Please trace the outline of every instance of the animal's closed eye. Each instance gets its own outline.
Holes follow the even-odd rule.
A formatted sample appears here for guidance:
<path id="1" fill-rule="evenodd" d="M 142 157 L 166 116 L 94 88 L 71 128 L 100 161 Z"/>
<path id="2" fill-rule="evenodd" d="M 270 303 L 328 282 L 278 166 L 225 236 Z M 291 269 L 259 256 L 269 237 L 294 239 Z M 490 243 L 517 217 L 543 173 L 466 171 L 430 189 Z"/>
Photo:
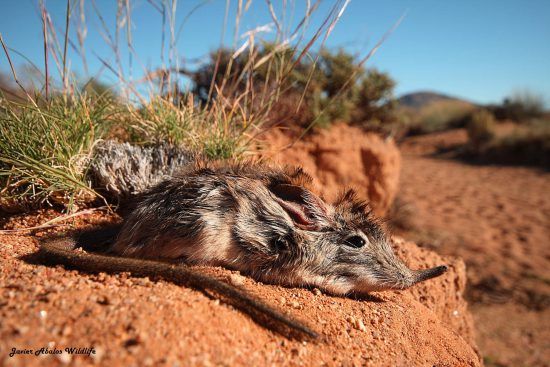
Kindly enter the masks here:
<path id="1" fill-rule="evenodd" d="M 344 241 L 344 245 L 355 248 L 359 248 L 363 247 L 366 243 L 366 242 L 363 237 L 356 235 L 349 237 Z"/>

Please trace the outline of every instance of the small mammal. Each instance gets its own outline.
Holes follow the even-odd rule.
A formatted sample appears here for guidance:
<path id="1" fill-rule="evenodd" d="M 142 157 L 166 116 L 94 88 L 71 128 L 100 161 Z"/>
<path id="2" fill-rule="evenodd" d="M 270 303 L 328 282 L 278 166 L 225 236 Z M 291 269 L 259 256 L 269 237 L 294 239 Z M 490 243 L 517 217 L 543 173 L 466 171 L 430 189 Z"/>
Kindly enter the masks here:
<path id="1" fill-rule="evenodd" d="M 312 178 L 300 169 L 278 169 L 256 164 L 215 164 L 204 161 L 187 166 L 177 173 L 138 195 L 133 210 L 126 216 L 114 242 L 108 246 L 107 253 L 112 256 L 95 255 L 94 265 L 86 264 L 87 259 L 73 254 L 74 242 L 44 242 L 41 250 L 58 262 L 80 268 L 84 266 L 88 269 L 111 263 L 108 269 L 116 271 L 131 271 L 138 274 L 156 272 L 163 277 L 178 272 L 178 268 L 167 270 L 161 267 L 174 267 L 165 262 L 221 266 L 240 271 L 260 281 L 289 286 L 314 286 L 335 295 L 360 294 L 376 291 L 405 289 L 419 282 L 439 276 L 447 270 L 446 265 L 424 270 L 411 270 L 394 254 L 386 233 L 365 203 L 357 199 L 352 191 L 348 191 L 332 206 L 311 191 Z M 313 335 L 308 328 L 291 319 L 286 324 Z M 185 278 L 196 276 L 186 267 L 179 276 Z M 275 312 L 275 317 L 286 317 Z"/>
<path id="2" fill-rule="evenodd" d="M 256 164 L 215 165 L 203 162 L 183 170 L 178 174 L 158 184 L 141 195 L 131 213 L 126 217 L 119 233 L 109 252 L 118 256 L 162 260 L 180 260 L 186 263 L 222 266 L 240 271 L 264 282 L 293 286 L 315 286 L 337 295 L 395 289 L 405 289 L 416 283 L 442 274 L 446 268 L 441 267 L 420 271 L 409 270 L 395 255 L 385 232 L 363 202 L 357 200 L 350 190 L 339 199 L 334 206 L 326 203 L 309 189 L 312 179 L 300 169 L 280 170 Z"/>

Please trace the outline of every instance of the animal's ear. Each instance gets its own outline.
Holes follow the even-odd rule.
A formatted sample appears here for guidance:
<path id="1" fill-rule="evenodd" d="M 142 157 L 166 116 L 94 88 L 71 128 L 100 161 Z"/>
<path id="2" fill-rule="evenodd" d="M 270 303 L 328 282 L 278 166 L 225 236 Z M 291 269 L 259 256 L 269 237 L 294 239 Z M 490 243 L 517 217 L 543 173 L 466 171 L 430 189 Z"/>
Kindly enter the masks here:
<path id="1" fill-rule="evenodd" d="M 276 200 L 292 219 L 296 226 L 302 229 L 314 231 L 319 230 L 328 223 L 328 215 L 329 207 L 323 200 L 308 190 L 300 186 L 279 183 L 272 185 L 269 188 Z"/>

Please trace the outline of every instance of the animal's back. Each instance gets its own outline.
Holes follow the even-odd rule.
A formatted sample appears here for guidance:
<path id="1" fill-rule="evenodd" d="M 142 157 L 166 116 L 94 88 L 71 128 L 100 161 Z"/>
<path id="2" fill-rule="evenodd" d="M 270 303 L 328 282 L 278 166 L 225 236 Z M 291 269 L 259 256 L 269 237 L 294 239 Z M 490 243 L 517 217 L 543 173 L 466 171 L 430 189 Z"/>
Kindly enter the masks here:
<path id="1" fill-rule="evenodd" d="M 126 218 L 116 241 L 111 248 L 112 253 L 127 256 L 145 258 L 176 259 L 187 262 L 232 267 L 244 270 L 250 262 L 247 258 L 246 249 L 239 245 L 239 237 L 244 233 L 257 233 L 257 238 L 247 238 L 248 246 L 265 248 L 274 234 L 268 232 L 277 230 L 277 225 L 270 227 L 266 224 L 274 218 L 282 218 L 286 215 L 282 208 L 274 203 L 273 198 L 264 184 L 274 178 L 284 180 L 284 172 L 255 165 L 230 164 L 218 165 L 203 163 L 184 168 L 177 174 L 161 182 L 137 197 L 134 209 Z"/>

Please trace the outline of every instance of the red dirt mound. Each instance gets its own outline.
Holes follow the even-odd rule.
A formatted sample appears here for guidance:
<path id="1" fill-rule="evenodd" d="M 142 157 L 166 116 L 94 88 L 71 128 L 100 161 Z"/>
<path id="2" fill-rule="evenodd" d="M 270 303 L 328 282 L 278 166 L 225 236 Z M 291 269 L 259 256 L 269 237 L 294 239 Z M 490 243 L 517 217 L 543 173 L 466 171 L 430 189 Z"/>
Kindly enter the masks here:
<path id="1" fill-rule="evenodd" d="M 285 164 L 301 166 L 314 177 L 319 184 L 319 191 L 328 201 L 332 201 L 347 187 L 355 189 L 360 197 L 368 199 L 375 212 L 379 215 L 383 215 L 389 208 L 397 192 L 401 160 L 399 151 L 392 139 L 385 140 L 377 134 L 365 132 L 358 128 L 343 124 L 335 124 L 328 129 L 322 130 L 317 134 L 311 135 L 295 143 L 289 148 L 272 157 L 276 161 Z M 266 139 L 273 151 L 278 152 L 293 142 L 292 138 L 280 131 L 275 130 L 270 132 Z"/>
<path id="2" fill-rule="evenodd" d="M 441 256 L 398 238 L 394 239 L 399 254 L 413 269 L 445 264 L 450 268 L 446 274 L 407 291 L 374 293 L 375 298 L 360 300 L 324 295 L 319 291 L 262 284 L 240 274 L 220 268 L 198 268 L 225 281 L 230 281 L 283 311 L 300 318 L 321 334 L 320 340 L 315 342 L 289 340 L 256 324 L 246 315 L 197 291 L 177 286 L 164 280 L 152 281 L 147 278 L 133 278 L 126 275 L 87 274 L 25 262 L 21 257 L 37 251 L 37 239 L 33 236 L 0 234 L 0 365 L 17 366 L 74 364 L 79 365 L 202 365 L 334 365 L 409 366 L 413 365 L 456 366 L 479 366 L 480 362 L 474 343 L 470 316 L 462 296 L 465 284 L 465 271 L 463 261 Z M 37 350 L 43 347 L 62 350 L 68 347 L 93 347 L 96 353 L 89 356 L 77 356 L 64 353 L 56 355 L 20 355 L 8 357 L 12 348 Z M 37 216 L 28 216 L 11 219 L 6 227 L 32 226 Z M 77 228 L 106 219 L 97 214 L 77 218 L 73 223 Z M 58 213 L 50 212 L 40 215 L 40 222 L 52 217 Z"/>

